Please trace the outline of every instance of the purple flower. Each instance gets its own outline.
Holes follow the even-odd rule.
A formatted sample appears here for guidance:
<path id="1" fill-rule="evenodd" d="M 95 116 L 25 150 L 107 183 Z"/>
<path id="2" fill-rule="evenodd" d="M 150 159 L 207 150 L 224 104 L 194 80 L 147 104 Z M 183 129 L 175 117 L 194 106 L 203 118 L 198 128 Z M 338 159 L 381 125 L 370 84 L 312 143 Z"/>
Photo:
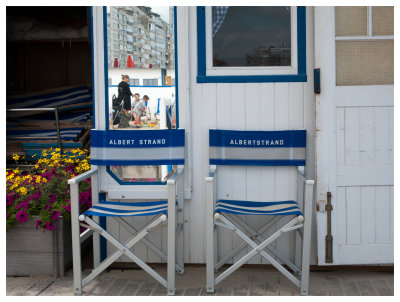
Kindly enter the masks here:
<path id="1" fill-rule="evenodd" d="M 44 229 L 51 230 L 55 230 L 55 226 L 54 223 L 49 222 L 45 222 Z"/>
<path id="2" fill-rule="evenodd" d="M 28 205 L 29 199 L 28 201 L 22 202 L 14 207 L 17 209 L 24 209 L 28 210 Z"/>
<path id="3" fill-rule="evenodd" d="M 22 207 L 26 209 L 27 211 L 28 209 L 28 201 L 24 202 L 23 202 L 19 205 Z"/>
<path id="4" fill-rule="evenodd" d="M 62 206 L 67 212 L 71 213 L 71 205 L 70 204 L 67 206 L 62 205 L 64 206 Z"/>
<path id="5" fill-rule="evenodd" d="M 52 212 L 51 215 L 51 219 L 55 221 L 57 220 L 60 215 L 60 212 L 56 210 Z"/>
<path id="6" fill-rule="evenodd" d="M 56 201 L 56 197 L 58 197 L 54 194 L 50 193 L 49 196 L 49 203 L 52 204 Z"/>
<path id="7" fill-rule="evenodd" d="M 8 193 L 6 196 L 6 201 L 7 199 L 6 205 L 9 206 L 12 204 L 13 198 L 13 194 Z"/>
<path id="8" fill-rule="evenodd" d="M 27 221 L 29 217 L 26 211 L 22 210 L 20 210 L 16 215 L 16 219 L 21 223 L 25 222 Z"/>
<path id="9" fill-rule="evenodd" d="M 41 191 L 39 190 L 37 191 L 36 191 L 34 195 L 32 197 L 37 200 L 39 200 L 41 196 Z"/>
<path id="10" fill-rule="evenodd" d="M 37 230 L 42 223 L 42 220 L 37 220 L 36 223 L 36 228 Z"/>

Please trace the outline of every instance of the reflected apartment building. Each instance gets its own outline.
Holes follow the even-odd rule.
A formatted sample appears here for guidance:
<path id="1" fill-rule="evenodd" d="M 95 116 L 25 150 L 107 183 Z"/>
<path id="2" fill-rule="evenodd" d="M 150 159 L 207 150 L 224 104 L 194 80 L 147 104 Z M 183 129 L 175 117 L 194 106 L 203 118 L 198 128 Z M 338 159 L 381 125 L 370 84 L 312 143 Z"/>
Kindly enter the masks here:
<path id="1" fill-rule="evenodd" d="M 164 20 L 149 7 L 144 6 L 134 7 L 115 7 L 109 7 L 107 14 L 107 22 L 108 60 L 109 68 L 126 68 L 128 61 L 128 55 L 131 56 L 135 68 L 174 69 L 174 40 L 173 36 L 174 30 L 173 7 L 169 7 L 169 22 Z"/>

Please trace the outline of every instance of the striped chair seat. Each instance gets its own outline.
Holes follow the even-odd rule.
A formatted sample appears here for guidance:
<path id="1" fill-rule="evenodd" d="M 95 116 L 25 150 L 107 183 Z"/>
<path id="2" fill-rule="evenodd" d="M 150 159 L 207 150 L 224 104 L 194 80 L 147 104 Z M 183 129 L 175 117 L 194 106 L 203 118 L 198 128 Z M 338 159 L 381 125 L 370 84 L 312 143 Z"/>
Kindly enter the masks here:
<path id="1" fill-rule="evenodd" d="M 248 201 L 230 200 L 218 200 L 216 203 L 215 212 L 223 212 L 232 214 L 245 215 L 303 215 L 296 201 L 287 201 L 265 202 Z"/>
<path id="2" fill-rule="evenodd" d="M 163 201 L 135 202 L 128 202 L 130 203 L 122 202 L 98 201 L 100 202 L 83 213 L 84 215 L 103 216 L 147 216 L 165 213 L 167 214 L 168 200 L 161 200 Z"/>

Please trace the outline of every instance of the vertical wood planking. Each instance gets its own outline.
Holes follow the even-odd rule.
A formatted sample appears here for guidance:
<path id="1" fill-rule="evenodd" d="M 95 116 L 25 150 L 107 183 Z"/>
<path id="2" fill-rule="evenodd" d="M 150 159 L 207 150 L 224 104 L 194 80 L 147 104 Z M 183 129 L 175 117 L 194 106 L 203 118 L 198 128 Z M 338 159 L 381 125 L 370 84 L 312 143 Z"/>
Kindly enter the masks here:
<path id="1" fill-rule="evenodd" d="M 340 244 L 346 244 L 347 240 L 347 225 L 346 198 L 346 188 L 344 187 L 337 187 L 336 194 L 337 194 L 336 199 L 336 211 L 337 215 L 336 215 L 342 222 L 337 225 L 337 243 Z M 334 226 L 331 230 L 335 230 Z M 335 236 L 335 234 L 332 235 Z"/>
<path id="2" fill-rule="evenodd" d="M 393 149 L 393 144 L 391 147 L 389 144 L 388 130 L 389 128 L 388 111 L 388 107 L 374 108 L 375 112 L 375 164 L 378 165 L 392 164 L 391 160 L 389 157 L 389 148 L 392 147 Z"/>
<path id="3" fill-rule="evenodd" d="M 345 155 L 346 165 L 359 165 L 359 108 L 346 108 L 345 111 Z"/>
<path id="4" fill-rule="evenodd" d="M 188 245 L 187 245 L 190 251 L 190 262 L 197 263 L 204 259 L 203 251 L 204 241 L 202 229 L 204 224 L 204 219 L 203 215 L 204 209 L 204 184 L 203 163 L 205 154 L 201 154 L 202 146 L 205 142 L 201 140 L 202 135 L 203 111 L 202 113 L 203 87 L 195 84 L 195 79 L 192 79 L 191 84 L 192 133 L 193 166 L 192 201 L 190 203 L 190 227 L 188 231 L 190 232 L 190 240 Z M 192 64 L 196 65 L 193 59 L 192 60 Z"/>
<path id="5" fill-rule="evenodd" d="M 359 118 L 360 116 L 359 124 L 360 128 L 359 129 L 360 163 L 362 165 L 370 165 L 374 163 L 374 131 L 373 127 L 374 117 L 374 109 L 371 107 L 361 107 L 359 110 Z"/>
<path id="6" fill-rule="evenodd" d="M 217 110 L 217 84 L 211 83 L 212 84 L 203 85 L 203 97 L 200 101 L 202 105 L 201 142 L 209 142 L 209 128 L 216 128 Z M 203 143 L 200 148 L 202 157 L 203 157 L 202 164 L 202 175 L 208 175 L 209 171 L 209 164 L 208 160 L 209 144 L 207 143 Z M 202 250 L 204 255 L 206 254 L 205 245 L 206 239 L 205 234 L 207 232 L 202 232 L 203 236 L 197 235 L 194 237 L 203 237 L 203 243 L 202 247 L 198 250 Z M 205 198 L 203 198 L 202 206 L 201 212 L 205 212 L 206 209 Z M 204 177 L 202 177 L 202 191 L 204 196 L 205 189 Z M 206 221 L 205 216 L 202 221 L 204 225 Z M 197 230 L 203 229 L 199 227 Z"/>
<path id="7" fill-rule="evenodd" d="M 344 152 L 345 144 L 345 110 L 344 108 L 337 108 L 336 111 L 336 120 L 337 134 L 336 155 L 337 165 L 340 166 L 344 166 L 345 164 L 345 156 Z"/>
<path id="8" fill-rule="evenodd" d="M 389 201 L 390 203 L 389 214 L 390 220 L 389 218 L 390 224 L 390 234 L 389 239 L 391 243 L 394 243 L 394 187 L 392 186 L 391 185 L 389 189 L 390 191 L 390 197 Z"/>
<path id="9" fill-rule="evenodd" d="M 280 130 L 288 129 L 289 125 L 289 83 L 275 83 L 275 129 Z M 275 200 L 290 200 L 290 167 L 276 167 L 276 179 L 275 196 Z M 275 241 L 275 246 L 285 254 L 285 256 L 289 257 L 288 253 L 284 252 L 288 250 L 289 245 L 288 244 L 289 237 L 287 233 Z"/>
<path id="10" fill-rule="evenodd" d="M 360 211 L 361 213 L 360 206 L 360 187 L 346 187 L 346 207 L 347 215 L 346 219 L 347 231 L 347 244 L 361 244 L 361 224 L 360 220 L 361 216 Z"/>
<path id="11" fill-rule="evenodd" d="M 375 207 L 377 224 L 376 225 L 376 243 L 391 243 L 391 229 L 394 227 L 391 224 L 391 219 L 392 213 L 390 212 L 391 206 L 390 201 L 391 195 L 390 193 L 391 187 L 387 186 L 377 186 L 376 189 L 376 205 Z"/>
<path id="12" fill-rule="evenodd" d="M 289 94 L 288 98 L 289 113 L 288 111 L 289 119 L 289 125 L 288 129 L 304 129 L 304 113 L 305 109 L 304 102 L 304 83 L 289 83 Z M 296 168 L 291 168 L 289 174 L 290 172 L 289 181 L 289 200 L 297 200 L 297 173 Z M 293 261 L 295 260 L 296 232 L 288 232 L 289 241 L 288 249 L 290 252 L 289 259 Z"/>
<path id="13" fill-rule="evenodd" d="M 389 107 L 387 108 L 388 114 L 388 128 L 387 132 L 388 138 L 388 164 L 393 165 L 394 161 L 394 116 L 393 107 Z"/>
<path id="14" fill-rule="evenodd" d="M 230 129 L 231 125 L 231 115 L 229 109 L 232 98 L 230 88 L 231 84 L 227 83 L 222 83 L 217 86 L 217 112 L 216 129 Z M 232 199 L 233 192 L 232 183 L 233 177 L 232 172 L 232 168 L 228 166 L 220 166 L 217 170 L 217 199 Z M 218 227 L 218 254 L 221 258 L 232 250 L 232 231 L 225 228 Z"/>
<path id="15" fill-rule="evenodd" d="M 361 244 L 371 244 L 375 243 L 375 230 L 376 226 L 375 213 L 375 206 L 376 200 L 375 187 L 369 186 L 365 187 L 361 187 Z"/>
<path id="16" fill-rule="evenodd" d="M 260 112 L 261 102 L 259 94 L 259 83 L 246 83 L 245 87 L 246 125 L 245 123 L 246 130 L 260 130 L 260 120 L 261 114 Z M 246 194 L 246 200 L 257 201 L 261 200 L 261 185 L 260 172 L 262 168 L 258 167 L 246 167 L 246 177 L 247 181 Z M 252 226 L 256 229 L 260 228 L 265 220 L 265 217 L 256 215 L 247 218 L 247 223 Z M 247 262 L 253 264 L 261 264 L 261 255 L 257 255 Z M 250 252 L 251 248 L 247 247 L 247 252 Z"/>
<path id="17" fill-rule="evenodd" d="M 231 102 L 230 107 L 228 110 L 231 115 L 231 124 L 229 129 L 236 130 L 246 130 L 246 118 L 245 85 L 241 83 L 239 84 L 231 85 Z M 232 167 L 232 176 L 233 174 L 232 185 L 233 199 L 245 200 L 246 196 L 246 192 L 247 180 L 245 176 L 246 168 L 241 166 Z M 243 241 L 236 236 L 233 236 L 233 247 L 237 246 Z M 245 255 L 245 250 L 234 257 L 234 261 L 235 261 Z"/>
<path id="18" fill-rule="evenodd" d="M 264 83 L 259 85 L 260 89 L 259 91 L 261 101 L 260 106 L 260 111 L 261 117 L 260 126 L 262 130 L 275 130 L 275 83 Z M 271 201 L 275 200 L 275 193 L 276 179 L 275 175 L 276 169 L 275 167 L 271 167 L 267 169 L 266 168 L 262 169 L 260 174 L 262 191 L 261 194 L 261 198 L 266 201 Z M 268 262 L 262 257 L 262 263 L 267 264 Z M 267 217 L 264 222 L 264 224 L 267 220 Z"/>

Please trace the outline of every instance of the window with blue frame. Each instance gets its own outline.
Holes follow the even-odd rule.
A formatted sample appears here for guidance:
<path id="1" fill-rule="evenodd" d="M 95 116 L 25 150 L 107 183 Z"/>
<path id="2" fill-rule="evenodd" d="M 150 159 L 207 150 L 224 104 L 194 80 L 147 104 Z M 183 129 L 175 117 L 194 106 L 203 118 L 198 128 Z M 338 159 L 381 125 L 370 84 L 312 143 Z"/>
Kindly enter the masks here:
<path id="1" fill-rule="evenodd" d="M 264 6 L 260 7 L 252 6 L 247 7 L 231 6 L 217 6 L 213 7 L 197 7 L 198 62 L 197 83 L 224 82 L 301 82 L 307 81 L 306 72 L 306 62 L 305 7 L 276 6 L 272 7 Z"/>
<path id="2" fill-rule="evenodd" d="M 105 117 L 107 121 L 106 126 L 106 131 L 123 133 L 128 136 L 137 131 L 149 132 L 161 130 L 170 130 L 179 128 L 178 94 L 177 87 L 159 85 L 160 81 L 157 77 L 168 69 L 175 79 L 177 67 L 175 57 L 177 52 L 176 45 L 177 41 L 174 37 L 176 33 L 176 7 L 169 6 L 159 7 L 120 6 L 118 7 L 104 7 L 104 38 L 105 42 L 106 104 Z M 166 180 L 174 170 L 174 165 L 146 165 L 142 166 L 128 165 L 122 161 L 107 167 L 107 171 L 118 183 L 129 185 L 136 183 L 156 184 Z M 135 154 L 133 153 L 127 156 L 135 159 Z M 171 50 L 166 57 L 167 49 Z M 114 94 L 117 98 L 113 100 Z"/>

